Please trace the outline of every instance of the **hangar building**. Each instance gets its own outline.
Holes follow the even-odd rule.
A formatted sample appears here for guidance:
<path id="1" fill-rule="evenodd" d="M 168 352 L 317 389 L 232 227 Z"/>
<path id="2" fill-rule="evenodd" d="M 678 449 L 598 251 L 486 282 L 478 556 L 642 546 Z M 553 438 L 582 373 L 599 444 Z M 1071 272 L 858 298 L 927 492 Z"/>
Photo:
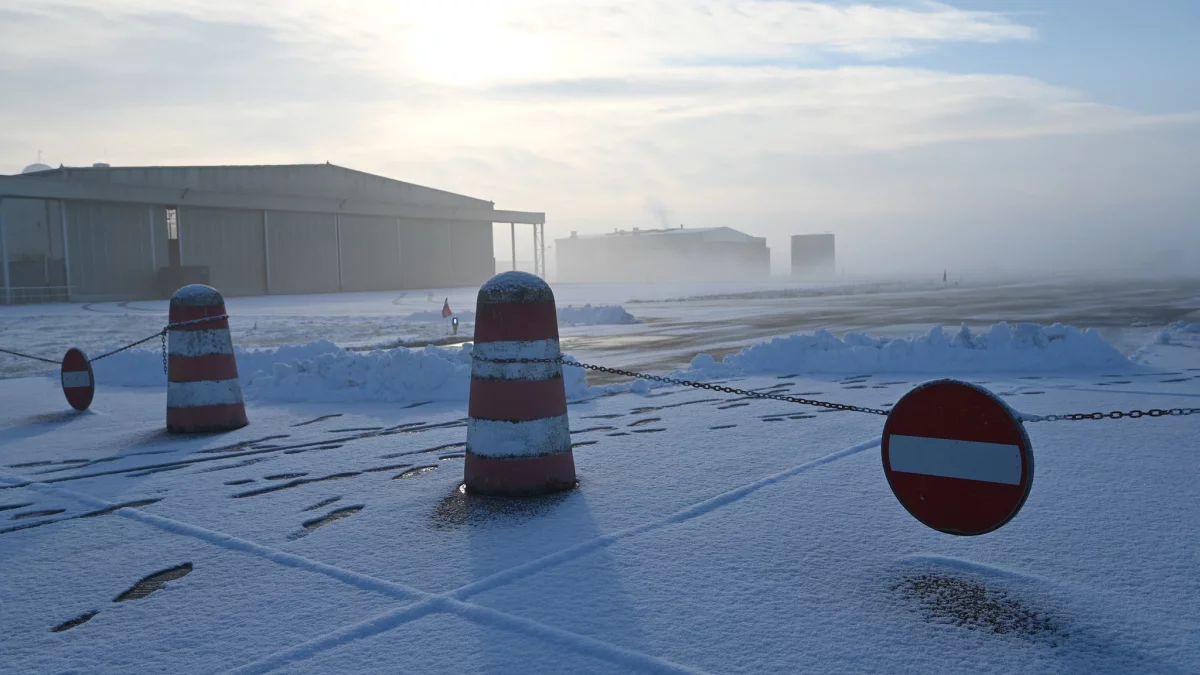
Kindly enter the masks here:
<path id="1" fill-rule="evenodd" d="M 555 240 L 558 281 L 582 283 L 597 282 L 722 281 L 766 279 L 770 277 L 770 254 L 765 238 L 755 237 L 727 227 L 681 229 L 674 229 L 618 231 L 600 235 L 577 235 Z"/>
<path id="2" fill-rule="evenodd" d="M 0 302 L 80 301 L 164 298 L 183 283 L 208 283 L 228 296 L 477 286 L 495 273 L 492 223 L 522 223 L 544 228 L 544 213 L 497 210 L 491 202 L 327 164 L 258 166 L 116 167 L 104 165 L 82 168 L 34 165 L 18 176 L 0 176 Z"/>

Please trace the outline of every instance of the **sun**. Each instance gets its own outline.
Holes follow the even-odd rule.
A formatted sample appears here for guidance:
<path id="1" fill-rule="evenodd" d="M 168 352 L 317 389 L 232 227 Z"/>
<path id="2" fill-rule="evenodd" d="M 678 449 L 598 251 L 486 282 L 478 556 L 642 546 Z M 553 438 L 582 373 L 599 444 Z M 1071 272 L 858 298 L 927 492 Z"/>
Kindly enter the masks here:
<path id="1" fill-rule="evenodd" d="M 550 64 L 548 49 L 536 36 L 519 34 L 509 25 L 516 3 L 493 0 L 438 0 L 434 2 L 413 3 L 406 8 L 405 17 L 409 29 L 406 47 L 410 64 L 421 78 L 440 83 L 455 85 L 476 85 L 498 80 L 526 77 L 545 70 Z"/>

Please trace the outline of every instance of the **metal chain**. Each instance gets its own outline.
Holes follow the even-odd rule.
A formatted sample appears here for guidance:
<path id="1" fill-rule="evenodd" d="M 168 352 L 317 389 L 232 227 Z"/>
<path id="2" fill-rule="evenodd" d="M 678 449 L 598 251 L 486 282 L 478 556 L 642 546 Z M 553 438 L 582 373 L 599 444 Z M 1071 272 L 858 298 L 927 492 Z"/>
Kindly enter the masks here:
<path id="1" fill-rule="evenodd" d="M 670 384 L 755 398 L 768 399 L 836 410 L 840 410 L 887 416 L 889 412 L 884 410 L 774 394 L 768 394 L 718 385 L 653 375 L 594 365 L 566 359 L 561 356 L 553 358 L 489 359 L 477 356 L 472 356 L 477 360 L 493 363 L 558 364 L 583 368 L 589 370 L 655 381 Z"/>
<path id="2" fill-rule="evenodd" d="M 612 368 L 573 361 L 561 356 L 553 358 L 490 359 L 472 355 L 475 360 L 493 363 L 507 364 L 522 363 L 559 364 L 583 368 L 589 370 L 720 392 L 756 398 L 776 400 L 818 407 L 887 416 L 890 411 L 781 395 L 757 392 Z M 1152 409 L 1145 411 L 1140 410 L 1051 415 L 1025 415 L 1022 419 L 1027 422 L 1045 422 L 1095 420 L 1170 416 L 1174 417 L 1200 414 L 1200 408 L 1175 408 L 1171 409 Z"/>
<path id="3" fill-rule="evenodd" d="M 39 361 L 56 365 L 61 365 L 61 362 L 36 356 L 21 353 L 4 349 L 0 349 L 0 353 L 4 353 L 23 358 Z"/>
<path id="4" fill-rule="evenodd" d="M 89 359 L 89 363 L 97 361 L 127 350 L 161 336 L 165 335 L 167 329 L 163 329 L 157 333 L 136 342 L 132 343 L 111 351 Z"/>
<path id="5" fill-rule="evenodd" d="M 1140 410 L 1085 413 L 1049 415 L 1026 415 L 1022 420 L 1028 422 L 1047 422 L 1116 419 L 1128 418 L 1135 419 L 1143 417 L 1160 417 L 1169 416 L 1174 417 L 1200 414 L 1200 408 L 1174 408 L 1172 409 L 1152 409 L 1145 411 Z"/>

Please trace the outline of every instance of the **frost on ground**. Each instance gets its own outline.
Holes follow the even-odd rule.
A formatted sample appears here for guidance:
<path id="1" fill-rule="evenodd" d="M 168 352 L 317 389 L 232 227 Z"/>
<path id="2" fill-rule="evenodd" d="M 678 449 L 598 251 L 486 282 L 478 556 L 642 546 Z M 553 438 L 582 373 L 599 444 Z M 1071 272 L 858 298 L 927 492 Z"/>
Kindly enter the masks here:
<path id="1" fill-rule="evenodd" d="M 1200 672 L 1200 603 L 1194 542 L 1200 494 L 1191 466 L 1197 417 L 1028 424 L 1039 472 L 1023 510 L 1004 528 L 982 537 L 951 537 L 923 528 L 895 501 L 880 470 L 879 435 L 885 418 L 677 388 L 577 400 L 568 407 L 579 486 L 570 492 L 516 504 L 462 493 L 466 404 L 460 399 L 416 407 L 333 398 L 323 403 L 248 403 L 249 427 L 220 435 L 172 436 L 163 432 L 163 387 L 109 387 L 102 382 L 90 413 L 67 412 L 57 382 L 44 376 L 0 382 L 0 632 L 5 672 L 184 672 L 729 673 L 1071 673 L 1171 675 Z M 1180 337 L 1180 344 L 1149 345 L 1139 368 L 1043 369 L 1005 370 L 967 376 L 1028 414 L 1166 407 L 1200 401 L 1200 353 Z M 271 379 L 277 358 L 295 370 L 274 385 L 303 389 L 300 362 L 321 397 L 377 368 L 379 381 L 427 374 L 426 390 L 457 396 L 453 380 L 469 372 L 469 352 L 441 348 L 354 355 L 321 343 L 258 354 Z M 730 386 L 874 407 L 893 402 L 934 371 L 841 379 L 768 374 L 728 377 Z M 149 350 L 128 363 L 161 376 L 161 354 Z"/>

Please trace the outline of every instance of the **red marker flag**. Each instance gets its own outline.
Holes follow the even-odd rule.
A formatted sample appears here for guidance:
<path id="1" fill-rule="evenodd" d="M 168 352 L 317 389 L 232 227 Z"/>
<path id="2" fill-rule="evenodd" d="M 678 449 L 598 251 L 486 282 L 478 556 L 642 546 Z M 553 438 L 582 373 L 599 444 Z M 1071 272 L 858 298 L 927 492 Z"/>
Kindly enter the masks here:
<path id="1" fill-rule="evenodd" d="M 442 309 L 442 318 L 450 317 L 453 313 L 448 304 L 448 298 L 447 298 Z"/>

